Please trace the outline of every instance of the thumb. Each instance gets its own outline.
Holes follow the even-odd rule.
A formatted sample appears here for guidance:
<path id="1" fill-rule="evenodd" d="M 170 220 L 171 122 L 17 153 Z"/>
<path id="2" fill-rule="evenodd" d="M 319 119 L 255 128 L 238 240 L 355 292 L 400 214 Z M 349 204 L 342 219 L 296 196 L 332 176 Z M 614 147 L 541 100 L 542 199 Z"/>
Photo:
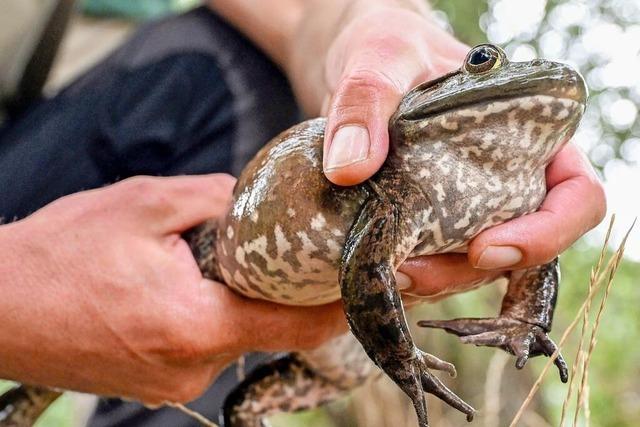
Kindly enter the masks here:
<path id="1" fill-rule="evenodd" d="M 323 166 L 326 177 L 337 185 L 353 185 L 364 181 L 374 174 L 386 159 L 389 144 L 388 127 L 389 119 L 396 109 L 407 86 L 394 81 L 385 74 L 364 69 L 359 69 L 346 73 L 338 85 L 329 114 L 325 133 Z"/>
<path id="2" fill-rule="evenodd" d="M 404 94 L 417 84 L 456 67 L 448 56 L 437 51 L 438 32 L 424 28 L 429 22 L 417 14 L 400 10 L 384 10 L 379 13 L 370 13 L 359 22 L 354 22 L 339 38 L 327 57 L 326 78 L 331 98 L 325 135 L 323 162 L 324 171 L 328 179 L 337 185 L 355 185 L 371 177 L 385 161 L 389 147 L 388 121 L 397 108 Z M 454 43 L 445 39 L 442 44 L 455 47 L 454 51 L 460 50 Z"/>

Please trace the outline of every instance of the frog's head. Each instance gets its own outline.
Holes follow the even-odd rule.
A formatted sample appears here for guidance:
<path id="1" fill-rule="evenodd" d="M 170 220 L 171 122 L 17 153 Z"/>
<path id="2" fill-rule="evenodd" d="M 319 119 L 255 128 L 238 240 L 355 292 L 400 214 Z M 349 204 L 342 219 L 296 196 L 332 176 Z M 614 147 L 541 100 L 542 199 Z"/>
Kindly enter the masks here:
<path id="1" fill-rule="evenodd" d="M 439 144 L 454 150 L 453 155 L 475 156 L 480 163 L 489 159 L 496 161 L 518 158 L 530 167 L 543 168 L 574 132 L 585 108 L 587 89 L 580 74 L 567 65 L 543 60 L 535 60 L 528 62 L 509 62 L 503 50 L 496 46 L 485 44 L 474 47 L 467 56 L 460 70 L 417 86 L 404 97 L 397 111 L 392 118 L 390 127 L 393 140 L 403 144 L 410 144 L 413 148 L 430 150 L 425 145 Z"/>

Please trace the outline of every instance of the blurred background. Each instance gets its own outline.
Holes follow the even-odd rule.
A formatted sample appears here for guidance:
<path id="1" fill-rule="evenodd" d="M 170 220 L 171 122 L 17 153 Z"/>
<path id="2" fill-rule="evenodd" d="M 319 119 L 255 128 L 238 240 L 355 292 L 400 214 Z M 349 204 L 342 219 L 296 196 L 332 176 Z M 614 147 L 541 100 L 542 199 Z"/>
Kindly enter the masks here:
<path id="1" fill-rule="evenodd" d="M 487 41 L 503 46 L 512 60 L 527 60 L 538 57 L 570 63 L 582 72 L 589 85 L 591 96 L 585 118 L 574 140 L 589 156 L 605 183 L 610 215 L 616 213 L 617 219 L 612 235 L 612 246 L 618 245 L 624 233 L 640 210 L 640 122 L 637 117 L 640 106 L 640 0 L 441 0 L 432 2 L 437 20 L 470 46 Z M 640 286 L 640 230 L 631 235 L 603 316 L 596 348 L 589 371 L 587 420 L 583 412 L 576 425 L 629 427 L 640 425 Z M 489 349 L 463 346 L 455 338 L 438 331 L 414 330 L 414 336 L 421 347 L 457 365 L 459 377 L 452 381 L 444 379 L 456 392 L 480 411 L 473 425 L 488 427 L 507 427 L 546 361 L 539 358 L 531 360 L 523 371 L 517 371 L 511 356 Z M 142 21 L 185 10 L 198 4 L 197 0 L 85 0 L 73 20 L 45 89 L 51 94 L 116 47 Z M 413 410 L 395 387 L 384 379 L 367 385 L 348 398 L 317 411 L 273 419 L 273 427 L 414 426 Z M 561 257 L 563 278 L 552 337 L 557 341 L 584 301 L 587 294 L 591 268 L 596 263 L 606 230 L 606 219 L 603 225 L 586 236 Z M 503 289 L 498 284 L 412 311 L 412 323 L 421 318 L 448 318 L 465 316 L 492 316 L 497 313 Z M 518 426 L 558 426 L 567 387 L 559 381 L 555 369 L 550 371 Z M 77 426 L 83 423 L 82 408 L 90 407 L 90 398 L 64 397 L 40 422 L 39 426 Z M 429 396 L 431 423 L 441 427 L 467 425 L 463 417 Z M 563 351 L 570 365 L 575 357 L 578 335 L 573 333 Z M 563 425 L 573 425 L 573 409 L 570 405 L 568 421 Z"/>

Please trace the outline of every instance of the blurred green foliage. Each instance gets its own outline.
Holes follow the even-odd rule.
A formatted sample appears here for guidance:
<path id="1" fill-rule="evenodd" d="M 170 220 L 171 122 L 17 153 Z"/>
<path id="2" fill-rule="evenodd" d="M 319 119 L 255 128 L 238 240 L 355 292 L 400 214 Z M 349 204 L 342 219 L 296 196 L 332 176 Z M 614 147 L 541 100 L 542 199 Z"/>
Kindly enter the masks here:
<path id="1" fill-rule="evenodd" d="M 173 13 L 188 9 L 200 3 L 198 0 L 138 0 L 134 1 L 126 0 L 82 0 L 81 5 L 83 12 L 90 15 L 108 17 L 116 17 L 137 20 L 146 20 L 161 17 Z"/>
<path id="2" fill-rule="evenodd" d="M 488 7 L 486 1 L 452 0 L 436 0 L 430 2 L 433 8 L 438 12 L 442 12 L 450 24 L 457 37 L 465 43 L 471 46 L 486 42 L 486 35 L 479 25 L 480 17 L 487 12 Z"/>

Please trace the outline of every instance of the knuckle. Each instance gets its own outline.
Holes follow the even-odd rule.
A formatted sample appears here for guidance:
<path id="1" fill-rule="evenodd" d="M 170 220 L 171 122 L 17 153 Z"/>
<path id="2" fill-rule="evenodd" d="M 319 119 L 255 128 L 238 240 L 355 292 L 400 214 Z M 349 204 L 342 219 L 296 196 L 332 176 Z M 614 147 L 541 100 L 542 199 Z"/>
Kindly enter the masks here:
<path id="1" fill-rule="evenodd" d="M 151 177 L 147 176 L 138 176 L 130 178 L 121 181 L 116 187 L 121 190 L 126 194 L 135 193 L 142 193 L 151 192 L 155 190 L 155 179 Z"/>
<path id="2" fill-rule="evenodd" d="M 235 187 L 237 180 L 236 178 L 228 174 L 216 174 L 211 177 L 213 177 L 215 186 L 220 190 L 223 190 L 220 192 L 216 192 L 216 194 L 220 194 L 225 195 L 232 192 Z"/>
<path id="3" fill-rule="evenodd" d="M 170 196 L 164 192 L 158 182 L 157 178 L 142 176 L 128 179 L 122 182 L 120 189 L 123 200 L 127 204 L 149 208 L 156 210 L 171 210 Z"/>
<path id="4" fill-rule="evenodd" d="M 402 93 L 400 84 L 388 74 L 381 71 L 359 69 L 349 74 L 342 80 L 340 85 L 344 91 L 356 91 L 362 94 L 367 94 L 370 96 L 375 96 L 380 93 Z"/>
<path id="5" fill-rule="evenodd" d="M 397 98 L 402 96 L 402 92 L 399 83 L 386 74 L 378 71 L 366 70 L 356 70 L 343 78 L 340 82 L 335 93 L 333 105 L 331 109 L 334 114 L 341 115 L 351 115 L 361 112 L 363 106 L 370 108 L 371 105 L 376 103 L 385 98 L 392 97 Z"/>

